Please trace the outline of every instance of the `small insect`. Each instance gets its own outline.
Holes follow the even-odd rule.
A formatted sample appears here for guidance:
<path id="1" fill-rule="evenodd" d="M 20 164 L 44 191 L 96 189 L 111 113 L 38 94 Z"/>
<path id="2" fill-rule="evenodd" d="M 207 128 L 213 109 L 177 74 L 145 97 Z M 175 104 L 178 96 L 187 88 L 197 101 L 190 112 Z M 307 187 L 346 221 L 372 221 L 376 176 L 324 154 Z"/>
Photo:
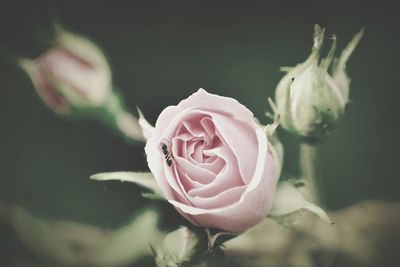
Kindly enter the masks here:
<path id="1" fill-rule="evenodd" d="M 170 166 L 172 165 L 172 159 L 170 154 L 168 150 L 168 146 L 164 143 L 161 143 L 161 146 L 162 152 L 166 161 L 167 165 Z"/>

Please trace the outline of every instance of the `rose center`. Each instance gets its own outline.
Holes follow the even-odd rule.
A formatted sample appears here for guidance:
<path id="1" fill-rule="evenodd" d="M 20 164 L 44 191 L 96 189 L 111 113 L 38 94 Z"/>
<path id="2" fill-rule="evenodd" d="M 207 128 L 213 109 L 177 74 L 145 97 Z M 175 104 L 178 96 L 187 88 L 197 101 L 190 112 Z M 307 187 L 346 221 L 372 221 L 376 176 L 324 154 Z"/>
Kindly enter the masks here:
<path id="1" fill-rule="evenodd" d="M 215 149 L 222 145 L 220 138 L 215 134 L 215 127 L 211 117 L 203 114 L 192 114 L 182 122 L 178 128 L 175 135 L 172 140 L 172 155 L 174 158 L 178 157 L 183 159 L 191 164 L 215 175 L 216 175 L 225 167 L 225 160 L 221 159 L 215 152 Z"/>

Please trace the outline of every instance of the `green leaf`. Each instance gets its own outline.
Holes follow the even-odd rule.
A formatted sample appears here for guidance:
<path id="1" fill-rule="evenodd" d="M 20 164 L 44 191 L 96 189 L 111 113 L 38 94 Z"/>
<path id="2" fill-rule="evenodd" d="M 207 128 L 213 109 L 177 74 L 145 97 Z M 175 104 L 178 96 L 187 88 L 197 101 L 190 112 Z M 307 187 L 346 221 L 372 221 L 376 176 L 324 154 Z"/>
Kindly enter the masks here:
<path id="1" fill-rule="evenodd" d="M 288 222 L 295 216 L 297 216 L 303 212 L 306 211 L 313 213 L 326 222 L 331 223 L 330 219 L 324 210 L 316 205 L 306 200 L 306 199 L 302 192 L 294 185 L 288 181 L 284 181 L 279 183 L 275 196 L 272 208 L 270 212 L 269 216 L 285 226 L 288 226 Z"/>
<path id="2" fill-rule="evenodd" d="M 122 171 L 118 172 L 100 173 L 93 175 L 89 177 L 94 180 L 101 181 L 118 180 L 124 182 L 129 182 L 134 183 L 139 186 L 148 190 L 153 194 L 157 196 L 161 199 L 165 199 L 161 190 L 160 189 L 151 172 L 127 172 Z"/>

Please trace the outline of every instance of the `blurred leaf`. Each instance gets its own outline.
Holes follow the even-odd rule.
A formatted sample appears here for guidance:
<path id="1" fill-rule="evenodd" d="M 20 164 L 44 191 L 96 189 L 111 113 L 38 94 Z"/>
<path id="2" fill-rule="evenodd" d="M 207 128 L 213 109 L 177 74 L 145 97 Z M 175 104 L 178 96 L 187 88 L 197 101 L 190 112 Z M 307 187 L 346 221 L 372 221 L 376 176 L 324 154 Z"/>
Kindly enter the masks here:
<path id="1" fill-rule="evenodd" d="M 53 224 L 51 222 L 34 216 L 19 207 L 13 207 L 10 216 L 10 221 L 21 241 L 34 253 L 40 257 L 43 257 L 50 260 L 67 265 L 77 265 L 80 260 L 79 254 L 69 246 L 62 239 L 54 230 Z"/>
<path id="2" fill-rule="evenodd" d="M 89 265 L 100 266 L 122 266 L 136 261 L 145 256 L 150 256 L 151 252 L 149 244 L 158 240 L 160 233 L 157 227 L 158 219 L 158 214 L 156 210 L 147 208 L 136 214 L 132 218 L 129 223 L 118 228 L 107 230 L 94 226 L 68 221 L 53 221 L 32 215 L 21 208 L 13 206 L 10 210 L 10 216 L 9 220 L 21 241 L 35 254 L 40 257 L 49 261 L 67 266 L 85 266 Z"/>
<path id="3" fill-rule="evenodd" d="M 95 265 L 100 266 L 119 266 L 128 264 L 146 255 L 151 255 L 150 243 L 156 240 L 160 234 L 157 227 L 158 217 L 158 213 L 152 209 L 148 209 L 135 216 L 128 224 L 117 229 L 111 232 L 106 242 L 94 261 Z"/>

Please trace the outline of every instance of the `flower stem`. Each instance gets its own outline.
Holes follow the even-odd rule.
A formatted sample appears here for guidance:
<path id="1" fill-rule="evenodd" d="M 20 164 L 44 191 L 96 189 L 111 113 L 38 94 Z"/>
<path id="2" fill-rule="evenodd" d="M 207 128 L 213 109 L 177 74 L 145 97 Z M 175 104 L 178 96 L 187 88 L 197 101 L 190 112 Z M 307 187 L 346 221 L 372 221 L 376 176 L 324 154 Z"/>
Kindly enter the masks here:
<path id="1" fill-rule="evenodd" d="M 319 204 L 319 197 L 317 189 L 316 178 L 316 148 L 307 144 L 300 144 L 300 162 L 301 174 L 306 183 L 305 189 L 308 200 L 316 204 Z"/>
<path id="2" fill-rule="evenodd" d="M 111 96 L 110 96 L 107 102 L 104 106 L 104 112 L 98 115 L 102 116 L 98 116 L 99 120 L 108 127 L 112 128 L 114 130 L 119 134 L 125 138 L 128 142 L 132 143 L 141 142 L 145 142 L 137 117 L 133 116 L 126 108 L 120 95 L 115 93 Z"/>

